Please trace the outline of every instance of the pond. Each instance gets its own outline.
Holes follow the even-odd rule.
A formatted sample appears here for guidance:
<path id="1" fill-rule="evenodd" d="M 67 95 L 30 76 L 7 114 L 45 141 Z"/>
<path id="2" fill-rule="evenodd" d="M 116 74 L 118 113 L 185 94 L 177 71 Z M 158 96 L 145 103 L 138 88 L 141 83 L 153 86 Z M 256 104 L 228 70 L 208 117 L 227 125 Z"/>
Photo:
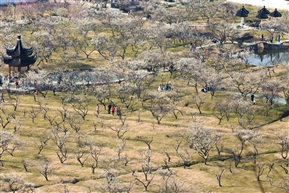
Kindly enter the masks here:
<path id="1" fill-rule="evenodd" d="M 289 62 L 289 51 L 265 51 L 260 53 L 256 52 L 252 54 L 251 55 L 248 59 L 250 64 L 254 65 L 255 66 L 271 66 L 279 64 L 285 64 Z"/>

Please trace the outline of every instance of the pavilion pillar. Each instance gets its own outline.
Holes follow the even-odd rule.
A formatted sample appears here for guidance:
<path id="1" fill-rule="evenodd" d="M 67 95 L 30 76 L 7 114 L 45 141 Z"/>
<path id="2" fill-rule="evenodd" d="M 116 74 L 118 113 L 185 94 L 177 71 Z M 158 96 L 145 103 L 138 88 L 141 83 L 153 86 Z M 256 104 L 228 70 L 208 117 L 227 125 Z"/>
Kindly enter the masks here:
<path id="1" fill-rule="evenodd" d="M 8 65 L 8 76 L 9 80 L 11 76 L 11 67 L 12 66 Z"/>
<path id="2" fill-rule="evenodd" d="M 20 80 L 21 74 L 21 68 L 22 67 L 18 66 L 18 80 Z"/>
<path id="3" fill-rule="evenodd" d="M 242 28 L 245 24 L 245 17 L 241 17 L 241 26 Z"/>

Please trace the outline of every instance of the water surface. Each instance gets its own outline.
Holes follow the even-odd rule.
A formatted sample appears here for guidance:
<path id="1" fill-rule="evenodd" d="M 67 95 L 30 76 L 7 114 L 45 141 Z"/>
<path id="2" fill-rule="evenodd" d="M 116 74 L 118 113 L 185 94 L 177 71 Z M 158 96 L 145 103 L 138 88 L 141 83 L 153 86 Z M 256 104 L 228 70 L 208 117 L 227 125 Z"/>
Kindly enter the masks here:
<path id="1" fill-rule="evenodd" d="M 264 51 L 266 52 L 258 53 L 253 53 L 249 58 L 249 63 L 255 66 L 271 66 L 280 64 L 284 64 L 289 63 L 289 51 Z"/>

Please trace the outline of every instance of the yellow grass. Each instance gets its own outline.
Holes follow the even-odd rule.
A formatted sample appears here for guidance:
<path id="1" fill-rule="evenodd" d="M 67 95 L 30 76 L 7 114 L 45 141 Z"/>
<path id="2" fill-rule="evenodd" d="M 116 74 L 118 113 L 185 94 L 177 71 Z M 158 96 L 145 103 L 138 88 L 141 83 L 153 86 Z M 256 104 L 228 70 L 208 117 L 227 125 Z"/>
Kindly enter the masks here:
<path id="1" fill-rule="evenodd" d="M 33 105 L 35 108 L 39 105 L 34 101 L 33 96 L 20 96 L 20 104 L 16 113 L 18 117 L 24 120 L 23 126 L 14 134 L 27 144 L 16 152 L 13 157 L 7 154 L 2 157 L 4 166 L 1 170 L 2 174 L 14 172 L 21 176 L 26 180 L 40 186 L 39 190 L 46 192 L 57 192 L 65 186 L 73 192 L 85 192 L 87 189 L 85 184 L 100 184 L 104 183 L 103 177 L 106 169 L 114 167 L 119 179 L 129 182 L 134 179 L 131 175 L 132 170 L 140 171 L 143 160 L 140 150 L 147 150 L 147 145 L 141 140 L 148 139 L 153 139 L 151 153 L 151 160 L 154 168 L 161 168 L 164 164 L 163 160 L 167 159 L 163 151 L 164 146 L 171 157 L 170 165 L 175 176 L 183 182 L 183 187 L 192 187 L 198 192 L 210 191 L 217 192 L 257 192 L 261 191 L 261 185 L 267 192 L 276 190 L 270 186 L 264 175 L 261 182 L 257 183 L 255 174 L 252 169 L 253 165 L 251 160 L 242 160 L 239 168 L 233 168 L 233 173 L 229 172 L 230 159 L 226 161 L 209 161 L 207 166 L 203 164 L 203 160 L 197 155 L 195 151 L 190 150 L 193 162 L 200 162 L 185 169 L 178 164 L 183 162 L 176 154 L 173 147 L 176 145 L 176 140 L 181 140 L 180 136 L 185 130 L 188 124 L 192 120 L 191 113 L 196 110 L 189 108 L 184 108 L 185 115 L 176 120 L 169 116 L 163 119 L 161 125 L 157 125 L 150 113 L 145 111 L 141 112 L 141 122 L 136 122 L 137 118 L 136 114 L 129 115 L 125 124 L 127 124 L 129 129 L 125 136 L 127 141 L 123 155 L 126 154 L 130 160 L 126 167 L 121 160 L 112 166 L 112 160 L 116 158 L 116 148 L 122 142 L 110 128 L 112 126 L 117 126 L 121 124 L 116 116 L 108 115 L 104 109 L 101 109 L 101 113 L 97 119 L 94 114 L 94 105 L 89 105 L 89 114 L 83 124 L 79 133 L 81 135 L 87 135 L 87 139 L 91 139 L 95 142 L 104 145 L 99 160 L 99 166 L 96 170 L 96 174 L 92 174 L 89 164 L 91 160 L 86 162 L 84 167 L 81 167 L 75 158 L 74 152 L 76 146 L 75 137 L 78 135 L 72 130 L 69 131 L 69 137 L 66 146 L 68 150 L 68 160 L 63 164 L 60 163 L 55 152 L 57 149 L 53 141 L 50 140 L 47 147 L 42 151 L 41 155 L 37 155 L 38 150 L 35 141 L 39 143 L 39 137 L 42 133 L 46 132 L 50 133 L 50 126 L 47 120 L 42 119 L 44 114 L 40 113 L 33 124 L 28 117 L 23 118 L 23 112 L 29 110 Z M 282 122 L 277 122 L 271 125 L 260 128 L 257 131 L 263 134 L 265 140 L 269 143 L 263 143 L 260 147 L 260 153 L 269 151 L 278 152 L 280 150 L 274 135 L 284 129 L 288 126 L 288 118 L 284 118 Z M 231 146 L 237 142 L 232 135 L 230 125 L 222 124 L 218 126 L 216 118 L 202 115 L 196 114 L 196 121 L 201 122 L 207 126 L 213 127 L 218 131 L 223 133 L 226 146 Z M 41 97 L 41 102 L 50 108 L 48 114 L 52 115 L 56 115 L 60 105 L 60 101 L 59 96 L 50 95 L 45 99 Z M 49 160 L 53 171 L 49 176 L 50 181 L 46 182 L 43 176 L 38 173 L 35 166 L 41 160 Z M 282 161 L 279 153 L 267 153 L 257 158 L 259 165 L 263 162 L 268 163 L 273 160 L 278 160 Z M 149 192 L 156 192 L 162 183 L 161 179 L 157 171 L 152 174 L 156 177 L 149 187 Z M 224 187 L 219 187 L 215 176 L 222 167 L 226 168 L 222 182 Z M 132 192 L 142 192 L 144 187 L 139 183 L 135 183 Z M 93 128 L 93 121 L 99 121 L 104 124 L 103 128 L 97 128 L 96 133 Z M 28 172 L 25 172 L 20 162 L 23 158 L 28 161 Z M 81 181 L 75 184 L 68 183 L 63 184 L 63 180 L 71 182 L 74 178 Z M 184 140 L 180 146 L 180 151 L 188 149 Z M 4 131 L 13 131 L 12 125 L 8 125 Z M 216 151 L 211 152 L 211 158 L 216 157 Z M 276 171 L 281 175 L 283 171 L 279 167 Z M 4 104 L 8 106 L 9 102 L 8 98 Z M 142 176 L 141 172 L 137 172 L 137 176 Z M 69 113 L 74 112 L 70 106 Z M 203 111 L 205 114 L 210 112 Z"/>

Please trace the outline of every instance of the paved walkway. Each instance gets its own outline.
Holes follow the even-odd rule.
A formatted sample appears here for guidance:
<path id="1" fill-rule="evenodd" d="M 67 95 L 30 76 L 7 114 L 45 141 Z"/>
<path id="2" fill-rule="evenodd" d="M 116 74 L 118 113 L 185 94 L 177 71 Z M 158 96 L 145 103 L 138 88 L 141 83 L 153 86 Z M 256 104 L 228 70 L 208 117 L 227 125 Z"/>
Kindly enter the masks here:
<path id="1" fill-rule="evenodd" d="M 239 3 L 243 5 L 250 4 L 250 5 L 261 6 L 265 6 L 271 9 L 268 11 L 274 11 L 275 8 L 282 10 L 289 10 L 289 1 L 281 0 L 226 0 L 229 1 Z"/>

